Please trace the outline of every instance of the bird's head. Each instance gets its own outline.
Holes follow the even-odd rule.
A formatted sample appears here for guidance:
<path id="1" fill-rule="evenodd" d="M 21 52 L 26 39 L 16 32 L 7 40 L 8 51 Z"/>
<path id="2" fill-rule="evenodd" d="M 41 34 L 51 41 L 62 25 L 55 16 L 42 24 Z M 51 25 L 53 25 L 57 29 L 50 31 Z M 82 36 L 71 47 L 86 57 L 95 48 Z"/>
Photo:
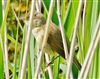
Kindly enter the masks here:
<path id="1" fill-rule="evenodd" d="M 39 12 L 35 12 L 34 15 L 32 23 L 33 27 L 39 27 L 45 25 L 46 21 L 46 19 L 43 15 L 43 14 Z"/>
<path id="2" fill-rule="evenodd" d="M 32 23 L 32 29 L 36 28 L 34 27 L 39 27 L 43 26 L 46 22 L 46 18 L 44 16 L 41 12 L 34 12 Z M 28 13 L 23 19 L 24 22 L 27 27 L 29 23 L 29 18 L 30 14 Z"/>

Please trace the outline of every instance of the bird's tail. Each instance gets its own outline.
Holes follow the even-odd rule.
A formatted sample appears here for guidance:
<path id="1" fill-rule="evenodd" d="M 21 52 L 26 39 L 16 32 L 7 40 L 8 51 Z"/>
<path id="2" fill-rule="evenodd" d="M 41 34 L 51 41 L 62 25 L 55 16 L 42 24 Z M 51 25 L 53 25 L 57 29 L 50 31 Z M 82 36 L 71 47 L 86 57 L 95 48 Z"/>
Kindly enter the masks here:
<path id="1" fill-rule="evenodd" d="M 75 56 L 73 59 L 73 62 L 80 71 L 81 69 L 81 65 Z"/>

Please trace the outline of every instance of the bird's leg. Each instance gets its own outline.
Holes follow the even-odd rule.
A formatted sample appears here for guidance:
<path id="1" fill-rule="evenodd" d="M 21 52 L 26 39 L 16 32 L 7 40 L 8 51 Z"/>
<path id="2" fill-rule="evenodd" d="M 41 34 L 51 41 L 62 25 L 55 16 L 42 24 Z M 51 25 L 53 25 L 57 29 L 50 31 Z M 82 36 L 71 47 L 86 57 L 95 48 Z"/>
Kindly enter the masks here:
<path id="1" fill-rule="evenodd" d="M 55 57 L 47 64 L 46 68 L 47 67 L 53 63 L 59 56 L 60 58 L 60 55 L 59 55 Z"/>

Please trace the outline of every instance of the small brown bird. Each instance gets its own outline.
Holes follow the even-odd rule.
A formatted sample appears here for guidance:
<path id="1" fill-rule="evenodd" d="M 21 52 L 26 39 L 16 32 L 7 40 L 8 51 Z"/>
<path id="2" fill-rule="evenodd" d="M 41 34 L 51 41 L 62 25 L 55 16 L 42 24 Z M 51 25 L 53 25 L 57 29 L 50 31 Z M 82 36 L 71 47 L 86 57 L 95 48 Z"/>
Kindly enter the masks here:
<path id="1" fill-rule="evenodd" d="M 44 48 L 44 52 L 45 52 L 49 53 L 51 50 L 55 52 L 56 52 L 65 59 L 65 56 L 63 44 L 61 34 L 59 27 L 58 27 L 51 21 L 50 23 L 48 37 L 47 42 Z M 44 35 L 46 24 L 46 19 L 43 15 L 43 14 L 39 12 L 36 12 L 35 14 L 34 12 L 34 16 L 32 25 L 33 29 L 32 27 L 32 33 L 34 36 L 36 40 L 40 47 L 41 48 L 42 43 Z M 74 55 L 73 62 L 77 67 L 80 71 L 81 68 L 81 65 L 78 61 L 76 57 Z M 70 43 L 67 37 L 66 41 L 68 45 L 68 53 L 70 48 Z"/>

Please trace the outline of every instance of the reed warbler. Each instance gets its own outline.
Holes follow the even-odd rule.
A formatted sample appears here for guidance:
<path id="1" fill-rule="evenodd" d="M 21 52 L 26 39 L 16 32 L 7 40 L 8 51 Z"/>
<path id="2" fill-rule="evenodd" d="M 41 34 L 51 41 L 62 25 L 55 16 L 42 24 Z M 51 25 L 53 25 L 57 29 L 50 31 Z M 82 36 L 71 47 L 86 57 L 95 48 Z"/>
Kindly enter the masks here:
<path id="1" fill-rule="evenodd" d="M 58 53 L 59 55 L 65 59 L 65 56 L 63 44 L 61 34 L 59 27 L 56 25 L 51 21 L 50 24 L 48 33 L 48 37 L 46 45 L 44 47 L 44 52 L 50 53 L 51 50 Z M 43 14 L 39 12 L 35 12 L 34 15 L 34 17 L 32 23 L 32 33 L 36 40 L 39 45 L 39 48 L 41 48 L 43 40 L 45 30 L 46 26 L 46 19 L 43 15 Z M 77 67 L 80 71 L 81 68 L 81 65 L 78 61 L 76 57 L 77 56 L 74 56 L 73 61 L 73 62 Z M 68 38 L 66 38 L 66 41 L 68 45 L 67 48 L 68 46 L 68 53 L 70 49 L 70 40 L 69 42 Z"/>

